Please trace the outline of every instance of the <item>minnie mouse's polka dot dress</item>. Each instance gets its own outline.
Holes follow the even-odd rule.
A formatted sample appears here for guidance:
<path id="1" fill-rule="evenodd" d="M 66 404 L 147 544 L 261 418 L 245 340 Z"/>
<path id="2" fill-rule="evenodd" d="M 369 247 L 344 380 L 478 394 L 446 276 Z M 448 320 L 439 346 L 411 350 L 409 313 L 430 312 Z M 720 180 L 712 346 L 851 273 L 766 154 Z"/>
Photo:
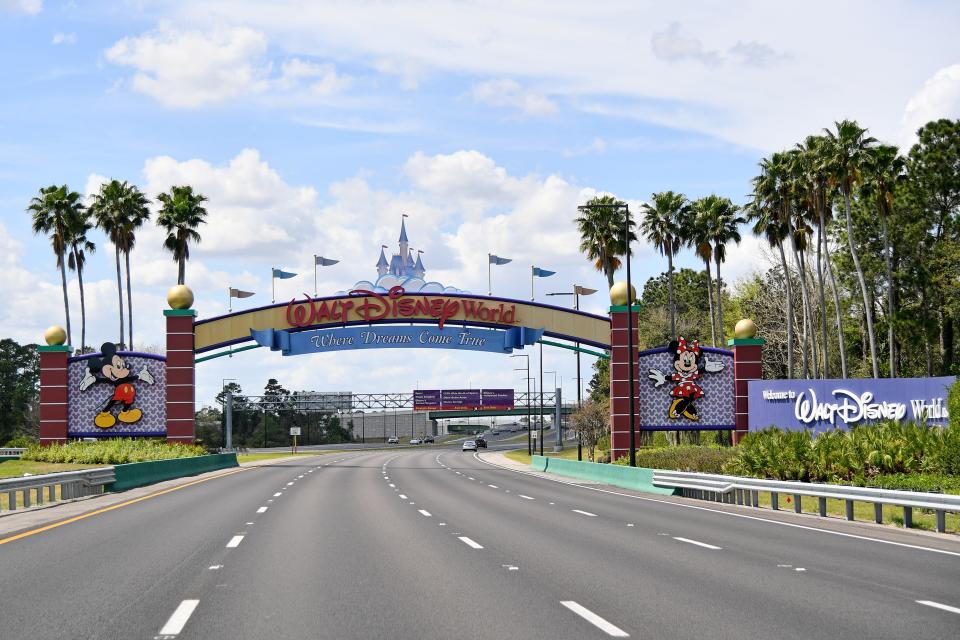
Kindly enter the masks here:
<path id="1" fill-rule="evenodd" d="M 686 398 L 692 400 L 702 397 L 704 394 L 700 386 L 692 381 L 700 379 L 700 373 L 694 373 L 685 375 L 676 373 L 671 376 L 672 381 L 681 383 L 672 389 L 671 396 L 677 398 Z"/>

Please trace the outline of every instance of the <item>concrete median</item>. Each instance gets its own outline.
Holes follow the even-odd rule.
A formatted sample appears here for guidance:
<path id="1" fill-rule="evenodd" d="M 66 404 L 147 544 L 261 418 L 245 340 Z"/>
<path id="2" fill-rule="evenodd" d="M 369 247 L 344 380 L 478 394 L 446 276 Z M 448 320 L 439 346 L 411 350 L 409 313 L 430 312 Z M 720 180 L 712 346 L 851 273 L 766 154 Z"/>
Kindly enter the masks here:
<path id="1" fill-rule="evenodd" d="M 663 495 L 680 495 L 680 490 L 653 486 L 653 469 L 576 461 L 536 455 L 532 457 L 531 468 L 536 471 L 540 471 L 603 484 L 607 484 L 642 492 Z"/>

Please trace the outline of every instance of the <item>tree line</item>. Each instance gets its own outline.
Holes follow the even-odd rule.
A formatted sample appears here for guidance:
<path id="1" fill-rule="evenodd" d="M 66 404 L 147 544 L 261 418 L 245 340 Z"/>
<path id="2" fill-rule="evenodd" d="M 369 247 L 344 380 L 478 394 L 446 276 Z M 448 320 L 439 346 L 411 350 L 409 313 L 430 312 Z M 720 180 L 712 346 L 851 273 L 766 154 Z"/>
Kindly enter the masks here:
<path id="1" fill-rule="evenodd" d="M 793 146 L 761 159 L 746 202 L 740 207 L 726 197 L 711 195 L 694 200 L 672 190 L 654 193 L 630 226 L 630 242 L 636 240 L 635 229 L 666 258 L 667 273 L 650 281 L 644 289 L 640 332 L 659 344 L 679 333 L 723 345 L 738 317 L 753 317 L 767 340 L 772 377 L 889 377 L 959 373 L 953 338 L 960 311 L 960 121 L 943 119 L 927 123 L 917 131 L 917 142 L 904 154 L 895 146 L 880 143 L 855 121 L 843 120 Z M 581 236 L 581 249 L 611 283 L 625 252 L 626 211 L 605 205 L 621 202 L 608 195 L 588 201 L 576 220 Z M 770 267 L 730 290 L 720 275 L 730 246 L 742 242 L 740 228 L 746 223 L 770 250 Z M 705 263 L 702 278 L 690 269 L 676 273 L 672 261 L 684 246 Z M 705 295 L 707 314 L 697 307 Z M 682 305 L 678 305 L 678 287 L 684 290 Z"/>
<path id="2" fill-rule="evenodd" d="M 133 349 L 133 308 L 130 269 L 130 255 L 136 245 L 137 233 L 152 217 L 151 202 L 139 188 L 124 181 L 112 180 L 103 184 L 85 205 L 80 194 L 69 189 L 67 185 L 52 185 L 40 189 L 38 195 L 31 199 L 26 211 L 31 215 L 33 232 L 48 236 L 60 273 L 68 344 L 73 344 L 66 271 L 76 271 L 78 280 L 81 314 L 81 331 L 80 352 L 86 351 L 86 316 L 83 274 L 88 258 L 98 248 L 88 235 L 95 228 L 101 230 L 113 246 L 117 281 L 119 332 L 118 346 Z M 185 266 L 190 254 L 190 245 L 200 243 L 199 226 L 205 223 L 207 212 L 202 204 L 208 199 L 188 186 L 172 186 L 169 191 L 157 195 L 158 205 L 154 222 L 166 233 L 163 246 L 178 264 L 178 284 L 185 284 Z M 126 330 L 125 334 L 123 283 L 121 261 L 124 265 L 126 280 Z"/>

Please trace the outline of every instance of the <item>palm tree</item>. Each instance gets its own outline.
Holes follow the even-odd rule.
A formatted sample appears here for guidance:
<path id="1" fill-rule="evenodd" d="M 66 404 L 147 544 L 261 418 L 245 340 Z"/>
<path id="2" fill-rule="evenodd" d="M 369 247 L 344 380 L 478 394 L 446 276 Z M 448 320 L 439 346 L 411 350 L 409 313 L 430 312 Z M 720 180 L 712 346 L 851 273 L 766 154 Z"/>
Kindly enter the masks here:
<path id="1" fill-rule="evenodd" d="M 80 194 L 69 190 L 66 185 L 53 185 L 40 189 L 39 195 L 32 198 L 26 210 L 32 214 L 32 228 L 35 234 L 43 233 L 50 237 L 52 248 L 56 256 L 56 264 L 60 268 L 67 335 L 67 342 L 72 344 L 72 337 L 66 277 L 66 254 L 68 246 L 69 226 L 71 219 L 76 216 L 83 206 L 80 200 Z"/>
<path id="2" fill-rule="evenodd" d="M 126 344 L 124 338 L 124 318 L 123 289 L 120 258 L 125 240 L 126 229 L 129 224 L 131 205 L 131 195 L 136 189 L 125 181 L 121 182 L 115 179 L 102 185 L 99 192 L 92 197 L 93 201 L 90 208 L 94 216 L 98 227 L 103 230 L 114 246 L 117 283 L 120 333 L 120 344 Z"/>
<path id="3" fill-rule="evenodd" d="M 869 152 L 876 142 L 874 138 L 865 136 L 867 130 L 861 127 L 854 121 L 845 120 L 835 123 L 836 132 L 825 129 L 828 140 L 825 151 L 831 180 L 839 189 L 843 196 L 847 233 L 847 241 L 860 286 L 866 321 L 870 351 L 873 377 L 878 379 L 879 371 L 873 322 L 872 304 L 857 250 L 853 229 L 851 211 L 851 196 L 853 191 L 862 181 L 861 169 L 866 163 Z"/>
<path id="4" fill-rule="evenodd" d="M 893 194 L 896 184 L 900 180 L 906 165 L 904 158 L 900 155 L 897 147 L 889 145 L 881 145 L 870 150 L 867 156 L 865 170 L 867 178 L 864 188 L 865 194 L 875 196 L 882 230 L 887 281 L 889 374 L 892 379 L 897 376 L 894 319 L 896 308 L 896 301 L 892 262 L 892 253 L 888 225 L 893 199 Z"/>
<path id="5" fill-rule="evenodd" d="M 87 237 L 86 233 L 94 227 L 89 210 L 81 206 L 70 216 L 67 227 L 66 245 L 70 248 L 67 265 L 70 270 L 77 271 L 81 306 L 81 352 L 85 351 L 85 331 L 86 327 L 85 296 L 83 277 L 87 253 L 95 252 L 95 245 Z"/>
<path id="6" fill-rule="evenodd" d="M 694 214 L 690 225 L 684 228 L 684 240 L 704 262 L 707 275 L 707 288 L 709 311 L 710 316 L 712 345 L 716 347 L 716 325 L 713 301 L 713 292 L 711 266 L 711 262 L 713 258 L 713 236 L 712 232 L 715 226 L 713 217 L 714 203 L 720 197 L 711 195 L 697 200 L 692 203 Z"/>
<path id="7" fill-rule="evenodd" d="M 604 273 L 607 278 L 609 288 L 613 287 L 615 271 L 621 266 L 620 256 L 625 255 L 627 247 L 624 240 L 625 214 L 625 203 L 610 196 L 600 196 L 592 199 L 579 208 L 580 214 L 575 220 L 581 237 L 580 250 L 587 255 L 588 259 L 595 261 L 596 269 Z M 631 243 L 637 240 L 633 230 L 635 223 L 631 217 L 630 222 L 629 239 Z"/>
<path id="8" fill-rule="evenodd" d="M 136 231 L 150 218 L 149 201 L 143 193 L 135 186 L 129 185 L 125 199 L 124 219 L 120 229 L 120 251 L 124 254 L 126 275 L 127 297 L 127 311 L 129 348 L 133 350 L 133 340 L 132 299 L 130 265 L 130 254 L 136 244 Z"/>
<path id="9" fill-rule="evenodd" d="M 735 205 L 727 198 L 718 198 L 712 215 L 713 225 L 711 236 L 714 244 L 713 254 L 716 265 L 717 283 L 717 319 L 721 345 L 725 343 L 725 330 L 722 306 L 722 294 L 721 263 L 726 261 L 726 245 L 731 241 L 738 245 L 741 241 L 739 226 L 747 221 L 737 213 L 741 208 Z"/>
<path id="10" fill-rule="evenodd" d="M 641 222 L 641 228 L 647 240 L 668 259 L 668 298 L 671 336 L 676 337 L 676 311 L 674 297 L 673 266 L 673 258 L 682 245 L 680 234 L 680 226 L 691 213 L 691 206 L 685 195 L 668 191 L 652 194 L 652 204 L 643 203 L 642 207 L 644 216 Z"/>
<path id="11" fill-rule="evenodd" d="M 178 284 L 185 284 L 185 265 L 189 257 L 189 242 L 200 243 L 201 237 L 196 228 L 205 223 L 207 211 L 201 204 L 208 199 L 203 195 L 194 193 L 191 186 L 173 186 L 169 193 L 158 194 L 157 199 L 162 203 L 156 221 L 168 234 L 163 246 L 172 253 L 174 259 L 178 264 Z"/>

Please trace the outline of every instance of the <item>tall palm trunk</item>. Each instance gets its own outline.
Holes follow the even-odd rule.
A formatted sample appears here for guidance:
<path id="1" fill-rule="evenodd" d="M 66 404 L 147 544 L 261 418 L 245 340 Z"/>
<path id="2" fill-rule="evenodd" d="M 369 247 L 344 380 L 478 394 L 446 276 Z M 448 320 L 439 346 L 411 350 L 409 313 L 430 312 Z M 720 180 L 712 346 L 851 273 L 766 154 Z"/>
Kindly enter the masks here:
<path id="1" fill-rule="evenodd" d="M 611 261 L 608 257 L 604 256 L 602 259 L 604 268 L 604 272 L 607 278 L 608 282 L 608 288 L 612 289 L 614 282 L 614 269 Z"/>
<path id="2" fill-rule="evenodd" d="M 716 326 L 714 316 L 713 294 L 712 277 L 710 261 L 705 259 L 706 270 L 708 278 L 707 288 L 710 319 L 711 329 L 712 345 L 716 347 Z"/>
<path id="3" fill-rule="evenodd" d="M 829 349 L 827 319 L 827 311 L 823 270 L 823 246 L 825 243 L 823 220 L 824 216 L 821 208 L 820 213 L 820 224 L 818 228 L 817 247 L 817 281 L 821 312 L 821 343 L 823 362 L 822 372 L 824 378 L 829 378 Z"/>
<path id="4" fill-rule="evenodd" d="M 896 355 L 894 321 L 895 308 L 892 261 L 891 249 L 888 232 L 888 228 L 886 216 L 881 213 L 881 226 L 883 235 L 887 284 L 888 320 L 888 340 L 889 362 L 889 377 L 894 379 L 897 375 L 896 366 Z"/>
<path id="5" fill-rule="evenodd" d="M 67 336 L 67 344 L 71 344 L 72 340 L 71 325 L 69 307 L 67 288 L 65 257 L 64 253 L 62 251 L 59 256 L 62 284 L 63 299 L 65 311 L 65 316 Z"/>
<path id="6" fill-rule="evenodd" d="M 872 313 L 872 307 L 869 296 L 853 233 L 852 218 L 850 208 L 850 193 L 844 192 L 846 223 L 848 238 L 848 244 L 854 264 L 862 295 L 870 353 L 873 377 L 878 379 L 879 373 Z"/>
<path id="7" fill-rule="evenodd" d="M 824 243 L 825 260 L 829 279 L 830 280 L 836 318 L 837 327 L 838 347 L 841 363 L 841 378 L 847 378 L 847 364 L 840 302 L 838 290 L 832 266 L 832 262 L 829 245 L 829 239 L 825 236 Z M 824 218 L 822 210 L 821 213 L 821 226 L 823 226 Z"/>
<path id="8" fill-rule="evenodd" d="M 794 360 L 794 350 L 793 346 L 794 340 L 793 305 L 793 298 L 788 266 L 784 250 L 782 241 L 777 243 L 778 248 L 785 277 L 785 285 L 787 297 L 786 319 L 787 333 L 787 379 L 793 378 Z"/>
<path id="9" fill-rule="evenodd" d="M 124 318 L 123 295 L 123 291 L 121 274 L 120 253 L 119 247 L 115 244 L 116 273 L 117 277 L 118 289 L 119 318 L 120 336 L 120 344 L 124 346 Z"/>
<path id="10" fill-rule="evenodd" d="M 724 345 L 725 335 L 724 321 L 722 309 L 722 282 L 720 274 L 721 266 L 721 262 L 718 255 L 715 261 L 716 262 L 717 276 L 717 333 L 719 336 L 721 348 Z"/>
<path id="11" fill-rule="evenodd" d="M 808 280 L 808 271 L 806 260 L 806 251 L 802 249 L 798 250 L 801 268 L 801 284 L 805 293 L 805 320 L 809 327 L 808 339 L 809 343 L 811 368 L 813 378 L 819 378 L 818 352 L 816 342 L 816 333 L 814 319 L 812 294 L 809 290 L 812 285 Z"/>
<path id="12" fill-rule="evenodd" d="M 672 251 L 668 250 L 667 252 L 668 266 L 668 292 L 670 323 L 670 333 L 671 339 L 677 338 L 676 331 L 675 316 L 676 314 L 674 298 L 673 266 L 672 255 Z"/>
<path id="13" fill-rule="evenodd" d="M 81 308 L 81 351 L 85 350 L 85 333 L 86 325 L 85 302 L 85 294 L 82 276 L 82 268 L 79 257 L 79 253 L 74 248 L 73 253 L 74 259 L 77 269 Z"/>
<path id="14" fill-rule="evenodd" d="M 178 262 L 178 284 L 182 285 L 185 284 L 185 257 L 181 256 Z"/>
<path id="15" fill-rule="evenodd" d="M 132 299 L 130 273 L 130 256 L 129 251 L 124 251 L 125 259 L 126 276 L 127 296 L 127 310 L 128 330 L 127 334 L 129 343 L 128 348 L 129 350 L 133 350 L 133 333 L 132 310 Z"/>
<path id="16" fill-rule="evenodd" d="M 801 294 L 802 316 L 803 319 L 801 341 L 801 358 L 804 379 L 810 377 L 809 371 L 808 348 L 807 297 L 806 289 L 800 261 L 795 240 L 791 239 L 791 245 L 794 261 L 797 267 L 799 278 Z"/>

